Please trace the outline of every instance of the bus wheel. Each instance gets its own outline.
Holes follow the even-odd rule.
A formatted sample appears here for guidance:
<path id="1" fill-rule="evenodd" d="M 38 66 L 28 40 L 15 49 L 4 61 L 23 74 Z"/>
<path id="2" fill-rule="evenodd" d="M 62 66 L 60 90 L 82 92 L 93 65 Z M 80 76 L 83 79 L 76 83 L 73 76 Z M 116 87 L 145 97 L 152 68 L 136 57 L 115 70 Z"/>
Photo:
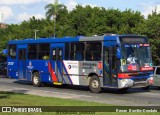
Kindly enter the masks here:
<path id="1" fill-rule="evenodd" d="M 32 82 L 35 87 L 40 87 L 42 84 L 40 80 L 40 76 L 38 72 L 34 72 L 32 76 Z"/>
<path id="2" fill-rule="evenodd" d="M 96 93 L 100 93 L 101 92 L 100 81 L 98 77 L 94 75 L 94 76 L 91 77 L 89 83 L 89 87 L 91 92 Z"/>

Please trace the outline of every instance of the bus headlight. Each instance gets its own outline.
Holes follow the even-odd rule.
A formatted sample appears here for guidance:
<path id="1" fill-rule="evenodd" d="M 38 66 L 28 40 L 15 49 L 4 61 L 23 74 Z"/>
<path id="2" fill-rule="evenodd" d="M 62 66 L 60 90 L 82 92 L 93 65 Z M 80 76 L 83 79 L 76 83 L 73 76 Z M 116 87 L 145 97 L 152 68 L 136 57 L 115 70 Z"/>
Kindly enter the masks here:
<path id="1" fill-rule="evenodd" d="M 154 77 L 152 76 L 151 75 L 150 80 L 154 80 Z"/>
<path id="2" fill-rule="evenodd" d="M 152 85 L 153 85 L 154 81 L 154 77 L 152 75 L 149 80 L 149 84 Z"/>

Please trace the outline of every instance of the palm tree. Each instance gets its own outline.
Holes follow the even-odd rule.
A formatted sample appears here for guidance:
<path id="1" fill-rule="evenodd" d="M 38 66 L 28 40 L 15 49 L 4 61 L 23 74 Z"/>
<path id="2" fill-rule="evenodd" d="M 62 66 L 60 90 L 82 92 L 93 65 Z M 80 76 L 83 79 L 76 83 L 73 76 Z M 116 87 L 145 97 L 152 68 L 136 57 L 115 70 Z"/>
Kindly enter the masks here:
<path id="1" fill-rule="evenodd" d="M 65 8 L 67 7 L 62 4 L 58 4 L 58 0 L 55 0 L 54 4 L 49 4 L 45 6 L 45 8 L 47 11 L 46 10 L 46 15 L 47 19 L 52 19 L 53 17 L 54 21 L 54 38 L 55 36 L 56 27 L 55 29 L 56 26 L 56 19 L 59 19 L 60 14 L 59 16 L 60 13 L 58 13 L 65 10 L 65 12 L 67 8 Z"/>

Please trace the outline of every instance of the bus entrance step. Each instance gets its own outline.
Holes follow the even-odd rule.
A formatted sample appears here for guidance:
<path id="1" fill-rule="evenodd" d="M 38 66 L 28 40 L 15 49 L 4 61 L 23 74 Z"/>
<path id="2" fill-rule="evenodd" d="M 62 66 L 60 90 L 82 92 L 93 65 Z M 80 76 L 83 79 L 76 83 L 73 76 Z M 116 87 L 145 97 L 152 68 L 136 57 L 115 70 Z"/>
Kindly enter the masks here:
<path id="1" fill-rule="evenodd" d="M 55 82 L 52 84 L 57 85 L 62 85 L 62 83 L 60 82 Z"/>

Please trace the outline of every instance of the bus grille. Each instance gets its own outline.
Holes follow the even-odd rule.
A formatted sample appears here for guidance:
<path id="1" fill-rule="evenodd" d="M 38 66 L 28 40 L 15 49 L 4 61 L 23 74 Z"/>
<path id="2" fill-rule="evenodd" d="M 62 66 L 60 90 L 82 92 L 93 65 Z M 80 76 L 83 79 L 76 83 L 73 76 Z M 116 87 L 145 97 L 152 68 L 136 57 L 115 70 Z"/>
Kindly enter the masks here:
<path id="1" fill-rule="evenodd" d="M 136 78 L 135 77 L 134 82 L 138 82 L 145 81 L 148 79 L 146 78 Z"/>
<path id="2" fill-rule="evenodd" d="M 136 83 L 135 82 L 134 87 L 139 87 L 148 85 L 145 83 Z"/>

